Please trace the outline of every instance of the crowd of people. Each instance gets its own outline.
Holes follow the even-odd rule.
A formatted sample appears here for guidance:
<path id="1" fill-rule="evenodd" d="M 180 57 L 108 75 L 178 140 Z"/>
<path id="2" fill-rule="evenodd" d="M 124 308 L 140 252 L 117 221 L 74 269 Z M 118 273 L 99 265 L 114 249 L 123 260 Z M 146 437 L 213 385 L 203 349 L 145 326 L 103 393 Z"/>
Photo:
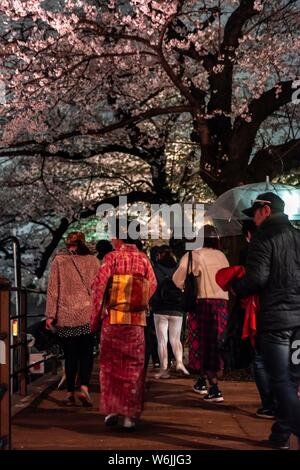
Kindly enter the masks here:
<path id="1" fill-rule="evenodd" d="M 256 413 L 258 417 L 275 420 L 269 439 L 271 446 L 282 449 L 288 449 L 291 434 L 295 434 L 300 442 L 300 402 L 298 392 L 300 381 L 299 363 L 291 360 L 294 345 L 300 341 L 300 232 L 293 227 L 285 214 L 283 201 L 274 193 L 264 193 L 244 213 L 250 218 L 242 224 L 246 246 L 241 252 L 239 266 L 231 267 L 221 247 L 221 241 L 212 226 L 204 226 L 204 246 L 179 256 L 173 246 L 165 245 L 152 247 L 148 257 L 141 243 L 132 239 L 122 223 L 116 224 L 117 234 L 111 241 L 98 241 L 97 256 L 92 255 L 86 244 L 83 232 L 73 232 L 68 235 L 65 249 L 58 252 L 52 262 L 48 284 L 46 328 L 54 330 L 59 337 L 64 352 L 67 393 L 63 403 L 73 407 L 77 396 L 84 406 L 92 406 L 89 385 L 93 364 L 94 335 L 98 333 L 100 340 L 100 374 L 101 410 L 105 415 L 105 426 L 122 424 L 121 429 L 130 432 L 135 430 L 136 422 L 143 410 L 143 399 L 146 374 L 151 358 L 157 380 L 168 379 L 173 361 L 177 373 L 186 376 L 197 377 L 192 389 L 208 403 L 219 403 L 225 400 L 218 381 L 228 354 L 238 368 L 252 363 L 254 377 L 261 399 L 261 405 Z M 186 294 L 188 274 L 193 277 L 195 292 L 195 303 L 187 311 Z M 187 335 L 188 361 L 184 365 L 183 350 Z M 234 306 L 229 314 L 229 295 L 235 296 Z M 80 391 L 75 395 L 76 375 L 80 380 Z"/>

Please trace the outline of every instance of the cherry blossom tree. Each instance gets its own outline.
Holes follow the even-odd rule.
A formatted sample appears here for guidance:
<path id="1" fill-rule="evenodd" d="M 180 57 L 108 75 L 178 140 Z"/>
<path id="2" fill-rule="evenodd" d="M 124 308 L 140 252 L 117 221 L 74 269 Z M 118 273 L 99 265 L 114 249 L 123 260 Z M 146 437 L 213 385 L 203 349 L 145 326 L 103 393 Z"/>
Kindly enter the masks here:
<path id="1" fill-rule="evenodd" d="M 299 153 L 299 106 L 296 101 L 299 72 L 299 9 L 295 0 L 206 0 L 0 0 L 0 79 L 6 90 L 6 100 L 0 106 L 1 219 L 0 239 L 4 238 L 17 223 L 22 242 L 24 268 L 32 276 L 42 277 L 52 252 L 73 222 L 93 216 L 99 204 L 109 201 L 116 205 L 118 195 L 128 195 L 129 202 L 174 202 L 195 196 L 201 200 L 208 195 L 205 184 L 217 195 L 236 185 L 261 180 L 267 175 L 283 179 L 291 172 L 292 183 L 298 183 Z M 11 253 L 2 247 L 2 255 L 9 261 Z"/>
<path id="2" fill-rule="evenodd" d="M 33 283 L 43 287 L 49 260 L 55 251 L 61 244 L 63 239 L 70 230 L 82 230 L 86 233 L 88 242 L 94 242 L 101 238 L 101 233 L 96 230 L 99 220 L 95 215 L 100 204 L 109 203 L 118 207 L 119 195 L 126 196 L 129 204 L 140 201 L 148 203 L 165 203 L 166 189 L 162 192 L 159 188 L 162 173 L 153 168 L 149 164 L 141 162 L 138 156 L 120 155 L 112 153 L 79 160 L 41 156 L 12 156 L 0 159 L 0 198 L 2 202 L 0 209 L 0 246 L 1 272 L 12 278 L 12 248 L 9 244 L 1 245 L 1 241 L 13 234 L 19 238 L 22 252 L 23 279 L 26 285 Z M 167 147 L 164 171 L 169 173 L 167 187 L 169 202 L 188 199 L 194 196 L 203 201 L 210 200 L 212 194 L 203 190 L 198 172 L 195 168 L 193 158 L 187 158 L 187 147 L 184 141 L 180 141 L 178 136 L 176 141 Z"/>
<path id="3" fill-rule="evenodd" d="M 298 166 L 299 136 L 285 141 L 280 141 L 281 129 L 275 125 L 287 126 L 296 106 L 292 103 L 293 87 L 299 72 L 297 53 L 299 49 L 299 12 L 296 0 L 223 0 L 167 0 L 163 2 L 151 0 L 50 0 L 44 1 L 22 0 L 3 0 L 1 4 L 2 32 L 1 54 L 6 60 L 0 76 L 7 84 L 9 98 L 3 112 L 6 125 L 2 137 L 1 155 L 24 154 L 77 160 L 91 158 L 95 152 L 131 155 L 137 152 L 144 155 L 151 148 L 151 159 L 164 160 L 165 145 L 161 146 L 161 137 L 152 129 L 163 128 L 165 116 L 171 116 L 180 128 L 182 118 L 189 121 L 189 140 L 195 144 L 201 178 L 218 194 L 235 185 L 262 178 L 267 170 L 272 178 L 278 174 L 278 159 L 284 172 Z M 262 135 L 271 129 L 274 138 L 268 146 L 258 146 L 263 142 Z M 286 116 L 279 121 L 271 119 L 279 110 Z"/>

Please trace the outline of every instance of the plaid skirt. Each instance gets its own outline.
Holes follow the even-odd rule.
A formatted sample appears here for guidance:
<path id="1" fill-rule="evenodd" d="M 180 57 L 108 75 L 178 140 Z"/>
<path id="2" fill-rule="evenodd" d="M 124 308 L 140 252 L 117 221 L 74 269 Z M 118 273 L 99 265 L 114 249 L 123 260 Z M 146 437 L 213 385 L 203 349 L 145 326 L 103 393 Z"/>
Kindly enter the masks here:
<path id="1" fill-rule="evenodd" d="M 224 331 L 227 325 L 228 319 L 228 301 L 221 299 L 198 299 L 195 312 L 188 314 L 188 332 L 189 354 L 189 369 L 195 373 L 216 372 L 224 368 L 224 364 L 219 352 L 219 342 L 220 336 Z"/>
<path id="2" fill-rule="evenodd" d="M 143 407 L 144 384 L 145 380 L 144 363 L 145 350 L 144 327 L 132 325 L 111 325 L 107 316 L 102 323 L 100 347 L 100 386 L 101 390 L 100 399 L 100 407 L 102 412 L 106 415 L 113 413 L 119 414 L 124 416 L 137 417 L 141 414 Z"/>

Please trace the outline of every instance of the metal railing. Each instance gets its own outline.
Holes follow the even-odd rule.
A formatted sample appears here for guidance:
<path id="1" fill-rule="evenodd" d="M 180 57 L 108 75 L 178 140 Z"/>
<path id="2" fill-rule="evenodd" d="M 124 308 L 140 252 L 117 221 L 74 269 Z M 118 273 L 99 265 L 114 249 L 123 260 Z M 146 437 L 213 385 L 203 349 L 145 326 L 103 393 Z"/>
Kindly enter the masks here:
<path id="1" fill-rule="evenodd" d="M 18 394 L 21 396 L 26 396 L 28 391 L 28 385 L 30 381 L 31 373 L 33 367 L 46 362 L 50 359 L 54 359 L 54 364 L 57 364 L 57 355 L 45 352 L 41 360 L 30 363 L 29 358 L 29 344 L 32 340 L 27 338 L 28 332 L 28 321 L 31 319 L 41 319 L 44 315 L 44 308 L 40 308 L 41 312 L 37 314 L 28 313 L 29 296 L 36 295 L 45 295 L 45 293 L 37 290 L 21 288 L 21 270 L 20 247 L 17 237 L 10 237 L 1 241 L 1 245 L 12 242 L 14 271 L 14 286 L 7 280 L 0 277 L 0 450 L 11 449 L 11 421 L 12 399 L 13 394 Z M 56 371 L 52 366 L 52 372 Z"/>
<path id="2" fill-rule="evenodd" d="M 38 314 L 28 314 L 28 294 L 34 294 L 43 295 L 44 293 L 37 291 L 21 288 L 12 287 L 0 283 L 0 449 L 11 449 L 11 417 L 12 397 L 14 393 L 20 396 L 26 396 L 28 391 L 28 385 L 32 378 L 31 372 L 32 368 L 40 364 L 49 364 L 48 360 L 52 360 L 51 369 L 52 373 L 56 373 L 57 360 L 59 356 L 50 352 L 44 351 L 42 359 L 32 362 L 29 359 L 29 343 L 33 340 L 27 338 L 28 330 L 28 319 L 40 319 L 44 317 L 44 313 Z M 16 314 L 12 300 L 17 292 L 19 308 L 18 316 Z"/>

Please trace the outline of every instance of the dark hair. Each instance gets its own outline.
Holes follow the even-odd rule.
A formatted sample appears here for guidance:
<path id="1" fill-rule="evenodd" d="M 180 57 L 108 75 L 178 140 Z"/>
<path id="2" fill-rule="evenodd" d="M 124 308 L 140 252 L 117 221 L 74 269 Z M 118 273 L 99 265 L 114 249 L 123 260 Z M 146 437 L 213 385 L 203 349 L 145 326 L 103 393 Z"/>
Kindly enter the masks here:
<path id="1" fill-rule="evenodd" d="M 81 255 L 82 256 L 86 255 L 90 255 L 91 253 L 90 249 L 88 248 L 86 244 L 79 240 L 75 244 L 74 242 L 74 247 L 76 244 L 76 251 L 77 255 Z"/>
<path id="2" fill-rule="evenodd" d="M 136 247 L 137 247 L 139 251 L 144 252 L 145 248 L 141 240 L 142 239 L 138 239 L 136 240 L 135 241 Z"/>
<path id="3" fill-rule="evenodd" d="M 172 268 L 176 267 L 177 263 L 174 257 L 173 253 L 171 249 L 168 245 L 162 245 L 159 249 L 158 253 L 159 257 L 158 262 L 165 267 Z"/>
<path id="4" fill-rule="evenodd" d="M 212 226 L 208 224 L 204 226 L 204 238 L 203 247 L 206 248 L 210 248 L 218 250 L 222 249 L 221 248 L 220 239 L 217 233 L 215 228 Z"/>
<path id="5" fill-rule="evenodd" d="M 256 231 L 257 229 L 256 225 L 252 219 L 248 219 L 250 220 L 244 220 L 242 223 L 242 228 L 241 230 L 244 236 L 246 237 L 248 234 L 249 231 L 252 236 Z"/>
<path id="6" fill-rule="evenodd" d="M 221 249 L 221 245 L 220 240 L 218 237 L 205 237 L 204 239 L 203 248 L 209 248 L 219 250 Z"/>
<path id="7" fill-rule="evenodd" d="M 150 252 L 149 253 L 151 262 L 154 264 L 157 262 L 157 258 L 159 251 L 160 247 L 158 246 L 154 246 L 150 248 Z"/>
<path id="8" fill-rule="evenodd" d="M 99 240 L 96 245 L 96 249 L 98 253 L 97 256 L 97 258 L 101 261 L 104 257 L 104 256 L 114 250 L 111 244 L 108 240 Z"/>
<path id="9" fill-rule="evenodd" d="M 190 240 L 182 239 L 175 239 L 172 237 L 169 242 L 171 248 L 174 255 L 177 260 L 179 260 L 183 257 L 186 252 L 185 245 Z"/>

